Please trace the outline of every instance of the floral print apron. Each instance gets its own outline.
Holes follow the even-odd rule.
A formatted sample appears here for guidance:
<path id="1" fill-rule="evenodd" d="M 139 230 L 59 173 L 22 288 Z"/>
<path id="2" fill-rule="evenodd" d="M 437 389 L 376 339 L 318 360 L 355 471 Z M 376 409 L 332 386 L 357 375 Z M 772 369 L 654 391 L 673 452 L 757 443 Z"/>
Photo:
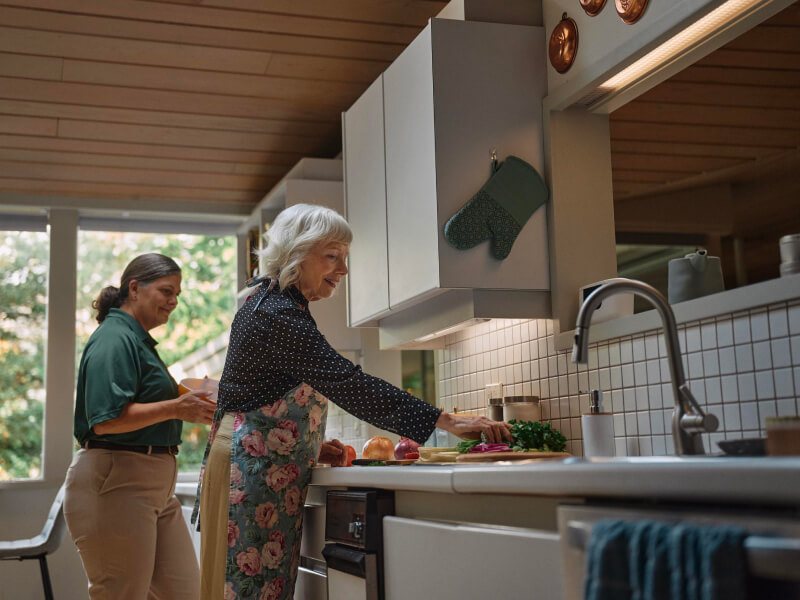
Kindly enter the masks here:
<path id="1" fill-rule="evenodd" d="M 279 600 L 292 599 L 299 560 L 304 501 L 324 435 L 328 400 L 306 384 L 301 384 L 287 393 L 275 403 L 247 413 L 236 413 L 231 448 L 231 471 L 225 591 L 225 600 Z"/>

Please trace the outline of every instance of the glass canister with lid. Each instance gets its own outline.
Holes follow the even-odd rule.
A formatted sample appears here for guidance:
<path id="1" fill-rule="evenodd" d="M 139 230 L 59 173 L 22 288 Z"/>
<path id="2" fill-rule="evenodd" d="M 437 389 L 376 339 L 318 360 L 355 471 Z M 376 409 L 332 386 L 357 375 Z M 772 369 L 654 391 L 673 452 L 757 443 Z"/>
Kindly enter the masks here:
<path id="1" fill-rule="evenodd" d="M 538 396 L 505 396 L 503 399 L 503 420 L 507 422 L 512 419 L 519 421 L 530 421 L 534 422 L 539 421 L 541 416 Z"/>
<path id="2" fill-rule="evenodd" d="M 503 421 L 504 419 L 503 398 L 489 398 L 488 401 L 488 406 L 489 418 L 495 421 Z"/>

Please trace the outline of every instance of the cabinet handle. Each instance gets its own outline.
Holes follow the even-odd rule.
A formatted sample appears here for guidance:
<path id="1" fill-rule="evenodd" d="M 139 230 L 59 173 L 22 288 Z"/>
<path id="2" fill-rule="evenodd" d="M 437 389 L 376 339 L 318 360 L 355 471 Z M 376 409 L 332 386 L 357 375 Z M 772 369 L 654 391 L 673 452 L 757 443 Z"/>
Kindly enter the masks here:
<path id="1" fill-rule="evenodd" d="M 777 579 L 789 581 L 800 581 L 800 539 L 769 536 L 750 535 L 744 540 L 744 545 L 749 571 L 754 576 L 771 579 Z M 567 544 L 584 551 L 588 545 L 592 529 L 592 523 L 585 521 L 568 521 L 567 526 Z"/>

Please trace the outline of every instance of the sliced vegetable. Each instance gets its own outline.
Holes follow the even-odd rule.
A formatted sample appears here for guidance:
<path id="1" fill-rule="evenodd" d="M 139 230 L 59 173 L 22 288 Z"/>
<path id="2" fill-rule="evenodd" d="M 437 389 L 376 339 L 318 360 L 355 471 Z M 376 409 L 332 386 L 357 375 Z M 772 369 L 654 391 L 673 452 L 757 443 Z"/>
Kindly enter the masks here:
<path id="1" fill-rule="evenodd" d="M 473 447 L 477 445 L 482 442 L 479 440 L 464 440 L 457 444 L 456 448 L 459 453 L 464 454 L 470 452 Z"/>
<path id="2" fill-rule="evenodd" d="M 410 459 L 414 460 L 420 458 L 420 456 L 419 452 L 408 452 L 405 456 L 406 459 Z"/>
<path id="3" fill-rule="evenodd" d="M 511 447 L 505 443 L 481 443 L 474 446 L 470 451 L 470 453 L 478 453 L 499 452 L 503 452 L 510 451 Z"/>

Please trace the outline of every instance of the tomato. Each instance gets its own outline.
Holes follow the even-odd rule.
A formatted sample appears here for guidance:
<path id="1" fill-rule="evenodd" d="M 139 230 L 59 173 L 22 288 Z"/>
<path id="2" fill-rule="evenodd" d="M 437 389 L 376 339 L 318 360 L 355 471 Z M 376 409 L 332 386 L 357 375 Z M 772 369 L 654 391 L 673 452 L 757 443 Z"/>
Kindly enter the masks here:
<path id="1" fill-rule="evenodd" d="M 352 466 L 352 461 L 357 458 L 356 457 L 356 453 L 355 448 L 349 445 L 346 445 L 345 447 L 347 454 L 347 461 L 346 466 Z"/>
<path id="2" fill-rule="evenodd" d="M 420 455 L 419 456 L 419 452 L 408 452 L 405 456 L 406 459 L 419 459 Z"/>

